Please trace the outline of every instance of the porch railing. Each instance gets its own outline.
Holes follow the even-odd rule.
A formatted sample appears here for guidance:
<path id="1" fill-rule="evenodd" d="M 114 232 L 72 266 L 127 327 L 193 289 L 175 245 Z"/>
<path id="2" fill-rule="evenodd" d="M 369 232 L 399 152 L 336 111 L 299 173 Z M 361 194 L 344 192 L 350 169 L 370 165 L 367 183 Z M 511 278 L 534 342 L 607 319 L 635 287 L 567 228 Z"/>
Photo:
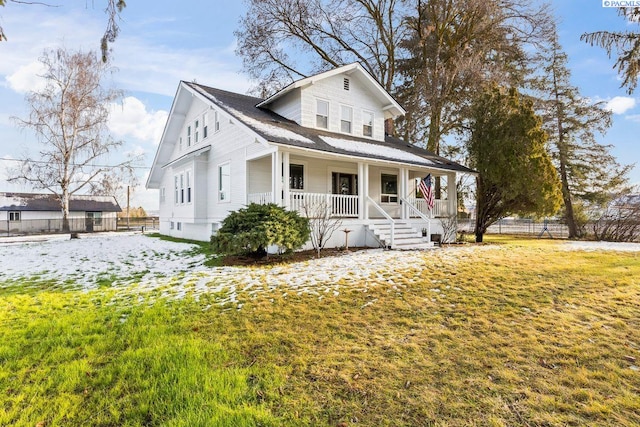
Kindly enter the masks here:
<path id="1" fill-rule="evenodd" d="M 449 209 L 449 205 L 448 200 L 444 200 L 436 199 L 435 201 L 433 210 L 430 213 L 426 203 L 426 201 L 422 198 L 417 198 L 413 197 L 411 198 L 407 198 L 407 202 L 412 205 L 416 207 L 421 213 L 427 216 L 431 215 L 432 218 L 439 217 L 446 217 L 450 216 Z M 420 217 L 416 212 L 412 211 L 409 215 L 413 218 Z"/>
<path id="2" fill-rule="evenodd" d="M 260 193 L 253 193 L 248 195 L 248 201 L 247 199 L 248 204 L 254 203 L 259 204 L 267 204 L 272 202 L 273 201 L 272 192 L 264 192 Z"/>
<path id="3" fill-rule="evenodd" d="M 312 217 L 318 217 L 326 215 L 340 217 L 358 217 L 358 195 L 352 195 L 328 194 L 320 193 L 290 193 L 290 209 L 298 212 L 301 214 Z"/>
<path id="4" fill-rule="evenodd" d="M 357 195 L 348 195 L 317 193 L 307 193 L 291 192 L 290 195 L 289 205 L 290 209 L 298 212 L 303 215 L 313 216 L 321 216 L 352 217 L 357 218 L 359 215 Z M 268 204 L 273 200 L 271 191 L 262 193 L 252 193 L 248 195 L 248 203 Z"/>
<path id="5" fill-rule="evenodd" d="M 395 241 L 395 222 L 391 216 L 369 196 L 367 196 L 367 201 L 366 205 L 372 205 L 378 212 L 382 214 L 389 224 L 390 228 L 390 241 L 385 243 L 389 248 L 393 248 Z"/>
<path id="6" fill-rule="evenodd" d="M 423 213 L 412 203 L 408 199 L 401 198 L 401 201 L 410 209 L 409 216 L 412 217 L 420 217 L 426 224 L 427 233 L 427 237 L 430 242 L 431 236 L 431 221 L 428 215 Z"/>

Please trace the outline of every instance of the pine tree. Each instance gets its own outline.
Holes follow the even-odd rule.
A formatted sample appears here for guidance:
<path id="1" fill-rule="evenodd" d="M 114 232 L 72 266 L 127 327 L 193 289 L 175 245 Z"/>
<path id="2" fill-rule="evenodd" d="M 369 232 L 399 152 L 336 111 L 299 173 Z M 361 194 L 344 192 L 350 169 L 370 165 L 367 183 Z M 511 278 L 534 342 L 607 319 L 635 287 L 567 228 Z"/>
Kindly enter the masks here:
<path id="1" fill-rule="evenodd" d="M 550 157 L 546 151 L 546 134 L 542 127 L 540 119 L 535 113 L 530 101 L 522 100 L 516 89 L 505 91 L 497 86 L 493 86 L 478 96 L 472 108 L 471 125 L 471 133 L 467 145 L 469 154 L 470 166 L 479 172 L 476 190 L 477 194 L 475 240 L 481 242 L 488 227 L 499 219 L 509 215 L 520 214 L 550 215 L 556 212 L 561 203 L 560 185 Z"/>
<path id="2" fill-rule="evenodd" d="M 577 238 L 583 235 L 575 203 L 603 203 L 614 191 L 618 190 L 627 183 L 627 176 L 630 166 L 621 166 L 610 152 L 611 146 L 602 144 L 597 141 L 597 135 L 603 135 L 611 124 L 611 113 L 605 109 L 604 102 L 593 102 L 581 96 L 577 87 L 571 85 L 571 73 L 567 66 L 568 58 L 558 41 L 557 35 L 554 31 L 550 45 L 540 55 L 548 60 L 540 76 L 535 79 L 534 86 L 538 93 L 538 110 L 544 121 L 544 126 L 549 136 L 550 150 L 561 181 L 565 220 L 569 229 L 569 238 Z"/>

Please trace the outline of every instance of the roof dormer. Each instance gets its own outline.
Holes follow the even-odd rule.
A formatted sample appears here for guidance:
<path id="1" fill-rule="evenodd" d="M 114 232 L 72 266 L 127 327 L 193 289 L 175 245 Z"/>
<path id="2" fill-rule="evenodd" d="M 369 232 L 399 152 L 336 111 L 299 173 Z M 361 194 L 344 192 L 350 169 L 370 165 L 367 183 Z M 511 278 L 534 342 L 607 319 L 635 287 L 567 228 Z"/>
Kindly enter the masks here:
<path id="1" fill-rule="evenodd" d="M 261 108 L 267 108 L 305 127 L 317 129 L 339 134 L 343 134 L 380 140 L 384 140 L 384 120 L 404 115 L 405 111 L 395 100 L 359 63 L 354 63 L 296 81 L 257 105 Z"/>

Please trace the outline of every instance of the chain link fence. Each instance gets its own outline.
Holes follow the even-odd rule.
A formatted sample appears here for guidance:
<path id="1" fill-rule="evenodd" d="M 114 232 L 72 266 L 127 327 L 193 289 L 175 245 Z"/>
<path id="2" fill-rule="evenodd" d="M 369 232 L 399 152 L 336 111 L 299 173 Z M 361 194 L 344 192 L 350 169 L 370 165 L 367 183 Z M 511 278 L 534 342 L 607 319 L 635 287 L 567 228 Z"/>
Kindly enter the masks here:
<path id="1" fill-rule="evenodd" d="M 159 230 L 159 217 L 128 218 L 98 218 L 90 217 L 74 217 L 68 219 L 69 226 L 69 230 L 64 230 L 62 218 L 38 219 L 22 220 L 14 221 L 8 220 L 0 221 L 0 236 L 15 236 L 72 233 L 88 233 L 110 231 L 143 230 Z"/>
<path id="2" fill-rule="evenodd" d="M 542 220 L 505 218 L 498 221 L 490 226 L 487 230 L 487 234 L 502 234 L 523 235 L 536 237 L 559 238 L 568 238 L 568 227 L 559 220 Z M 466 234 L 474 234 L 475 219 L 458 219 L 458 232 L 463 232 Z"/>

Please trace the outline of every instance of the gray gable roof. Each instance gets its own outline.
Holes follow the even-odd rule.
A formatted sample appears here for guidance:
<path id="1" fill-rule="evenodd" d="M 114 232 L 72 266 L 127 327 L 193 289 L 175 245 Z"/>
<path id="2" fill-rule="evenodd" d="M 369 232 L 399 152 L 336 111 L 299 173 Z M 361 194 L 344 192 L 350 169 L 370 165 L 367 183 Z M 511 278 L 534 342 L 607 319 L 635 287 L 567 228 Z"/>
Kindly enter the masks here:
<path id="1" fill-rule="evenodd" d="M 0 193 L 0 211 L 53 211 L 60 212 L 61 208 L 59 200 L 52 194 L 18 193 L 10 193 Z M 122 210 L 113 196 L 101 196 L 73 195 L 70 197 L 69 210 L 72 212 L 85 212 L 89 211 L 102 212 L 121 212 Z"/>
<path id="2" fill-rule="evenodd" d="M 400 139 L 386 135 L 384 142 L 304 127 L 268 109 L 257 107 L 264 99 L 221 90 L 190 82 L 181 82 L 208 99 L 251 129 L 267 141 L 274 143 L 308 149 L 322 152 L 339 154 L 357 157 L 406 163 L 443 170 L 470 173 L 475 173 L 475 171 L 457 163 L 408 143 Z"/>

